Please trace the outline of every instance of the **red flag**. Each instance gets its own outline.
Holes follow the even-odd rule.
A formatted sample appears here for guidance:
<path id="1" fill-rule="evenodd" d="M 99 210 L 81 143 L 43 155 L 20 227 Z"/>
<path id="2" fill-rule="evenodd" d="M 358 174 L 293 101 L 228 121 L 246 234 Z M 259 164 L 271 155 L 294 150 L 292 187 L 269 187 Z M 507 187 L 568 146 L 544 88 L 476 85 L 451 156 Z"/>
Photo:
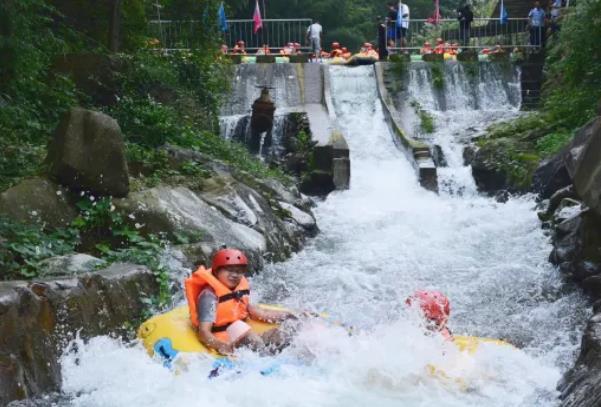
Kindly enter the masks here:
<path id="1" fill-rule="evenodd" d="M 257 0 L 255 10 L 253 15 L 254 29 L 255 30 L 253 30 L 255 34 L 263 27 L 263 22 L 262 20 L 261 13 L 258 0 Z"/>
<path id="2" fill-rule="evenodd" d="M 434 4 L 435 8 L 434 13 L 432 16 L 427 19 L 427 23 L 436 25 L 440 23 L 441 18 L 439 4 L 439 0 L 434 0 Z"/>

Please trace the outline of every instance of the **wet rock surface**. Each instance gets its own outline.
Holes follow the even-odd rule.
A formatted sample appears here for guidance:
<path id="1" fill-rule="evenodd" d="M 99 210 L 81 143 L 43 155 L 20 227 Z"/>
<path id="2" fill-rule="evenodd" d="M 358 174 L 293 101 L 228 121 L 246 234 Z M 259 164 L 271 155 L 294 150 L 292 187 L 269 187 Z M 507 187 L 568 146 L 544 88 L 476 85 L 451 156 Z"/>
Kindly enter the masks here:
<path id="1" fill-rule="evenodd" d="M 559 266 L 561 272 L 571 281 L 577 282 L 595 303 L 593 310 L 594 314 L 589 321 L 583 337 L 580 354 L 575 366 L 564 376 L 558 387 L 561 393 L 562 406 L 569 407 L 592 406 L 601 406 L 601 207 L 599 200 L 601 193 L 601 118 L 597 118 L 581 128 L 577 133 L 573 141 L 557 155 L 541 165 L 535 174 L 534 187 L 543 198 L 550 197 L 546 211 L 540 214 L 541 219 L 551 228 L 554 249 L 550 256 L 550 261 Z"/>
<path id="2" fill-rule="evenodd" d="M 108 268 L 74 278 L 67 278 L 52 280 L 40 280 L 29 282 L 17 281 L 0 283 L 0 405 L 5 405 L 10 401 L 37 396 L 49 392 L 58 390 L 61 382 L 61 373 L 58 359 L 63 348 L 76 334 L 83 338 L 114 333 L 124 333 L 129 322 L 141 318 L 147 310 L 147 299 L 158 294 L 158 286 L 152 272 L 145 267 L 125 264 L 116 264 Z"/>
<path id="3" fill-rule="evenodd" d="M 0 213 L 8 217 L 13 220 L 25 223 L 40 223 L 54 227 L 59 227 L 68 225 L 77 216 L 77 212 L 68 201 L 66 189 L 45 178 L 39 177 L 27 179 L 0 194 Z"/>

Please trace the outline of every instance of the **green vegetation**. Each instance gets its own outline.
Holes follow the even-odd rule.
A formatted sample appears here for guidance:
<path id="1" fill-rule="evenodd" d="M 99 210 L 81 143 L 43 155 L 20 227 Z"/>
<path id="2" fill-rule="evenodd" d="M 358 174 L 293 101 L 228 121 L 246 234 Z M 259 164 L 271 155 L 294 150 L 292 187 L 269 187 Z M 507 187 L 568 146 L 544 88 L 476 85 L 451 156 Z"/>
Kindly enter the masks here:
<path id="1" fill-rule="evenodd" d="M 164 55 L 144 46 L 152 42 L 147 33 L 147 21 L 153 14 L 151 2 L 140 0 L 122 1 L 119 53 L 108 51 L 111 44 L 111 2 L 100 3 L 91 1 L 8 0 L 0 3 L 0 149 L 0 193 L 29 175 L 43 172 L 47 145 L 63 113 L 74 105 L 105 112 L 117 120 L 124 134 L 133 188 L 153 186 L 162 183 L 199 183 L 213 174 L 209 166 L 197 161 L 172 162 L 162 146 L 168 144 L 202 153 L 210 159 L 226 162 L 236 171 L 261 178 L 276 177 L 286 182 L 291 180 L 279 170 L 270 168 L 250 154 L 243 146 L 224 141 L 218 134 L 218 111 L 231 67 L 219 55 L 214 21 L 210 20 L 196 39 L 203 52 L 180 52 Z M 111 198 L 86 195 L 77 198 L 78 217 L 67 227 L 56 229 L 37 224 L 27 225 L 0 217 L 0 279 L 28 279 L 45 275 L 40 262 L 50 257 L 77 252 L 89 253 L 109 262 L 123 261 L 145 265 L 154 272 L 161 289 L 157 304 L 165 304 L 169 297 L 168 274 L 160 259 L 169 240 L 176 244 L 192 242 L 199 237 L 142 235 L 131 221 L 116 210 Z M 177 15 L 183 18 L 196 18 L 205 10 L 216 16 L 217 1 L 198 1 L 189 9 L 183 8 L 184 1 L 163 1 L 165 15 Z M 83 65 L 72 73 L 59 73 L 56 62 L 73 55 L 75 62 L 80 54 L 91 55 L 102 63 L 109 61 L 96 72 L 88 72 Z"/>
<path id="2" fill-rule="evenodd" d="M 598 20 L 601 13 L 601 2 L 592 0 L 581 0 L 572 7 L 562 21 L 561 31 L 558 37 L 549 39 L 546 64 L 547 76 L 543 89 L 542 110 L 519 118 L 513 122 L 494 125 L 488 131 L 486 137 L 478 141 L 481 147 L 491 151 L 491 161 L 496 163 L 500 169 L 507 173 L 515 184 L 521 187 L 528 187 L 538 163 L 543 159 L 555 154 L 571 141 L 577 129 L 597 115 L 599 103 L 601 99 L 601 53 L 596 40 L 601 37 L 601 25 Z"/>
<path id="3" fill-rule="evenodd" d="M 444 63 L 440 62 L 429 62 L 429 64 L 432 80 L 433 87 L 436 89 L 441 90 L 444 88 Z"/>
<path id="4" fill-rule="evenodd" d="M 423 132 L 429 134 L 434 133 L 435 129 L 434 118 L 432 115 L 422 108 L 418 101 L 413 100 L 410 104 L 414 109 L 418 116 L 420 120 L 420 127 Z"/>
<path id="5" fill-rule="evenodd" d="M 165 239 L 153 235 L 143 236 L 124 219 L 122 214 L 116 211 L 111 199 L 107 197 L 96 198 L 86 194 L 77 204 L 79 214 L 68 227 L 51 229 L 45 228 L 38 224 L 21 224 L 0 216 L 0 244 L 0 263 L 3 267 L 0 279 L 26 279 L 44 276 L 44 260 L 51 257 L 69 254 L 75 252 L 87 252 L 102 258 L 105 262 L 102 267 L 114 262 L 128 262 L 147 266 L 155 274 L 160 290 L 155 305 L 160 306 L 165 305 L 169 299 L 168 272 L 160 260 L 167 243 Z"/>

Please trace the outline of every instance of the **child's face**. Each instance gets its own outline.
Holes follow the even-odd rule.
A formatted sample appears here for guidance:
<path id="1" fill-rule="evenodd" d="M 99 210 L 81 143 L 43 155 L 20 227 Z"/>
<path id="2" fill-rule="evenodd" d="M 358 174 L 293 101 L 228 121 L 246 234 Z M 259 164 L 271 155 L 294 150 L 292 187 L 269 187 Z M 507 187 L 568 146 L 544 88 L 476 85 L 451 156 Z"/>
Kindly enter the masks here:
<path id="1" fill-rule="evenodd" d="M 230 289 L 233 289 L 237 287 L 245 273 L 246 273 L 247 267 L 245 266 L 224 266 L 219 269 L 215 277 L 223 284 Z"/>

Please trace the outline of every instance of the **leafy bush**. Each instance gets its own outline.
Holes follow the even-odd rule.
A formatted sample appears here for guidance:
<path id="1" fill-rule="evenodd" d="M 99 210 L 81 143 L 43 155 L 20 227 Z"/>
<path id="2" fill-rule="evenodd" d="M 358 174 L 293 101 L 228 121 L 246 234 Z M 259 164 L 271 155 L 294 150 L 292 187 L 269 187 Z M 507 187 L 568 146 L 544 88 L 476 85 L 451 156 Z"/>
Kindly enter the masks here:
<path id="1" fill-rule="evenodd" d="M 539 154 L 543 157 L 547 157 L 557 153 L 572 139 L 573 135 L 572 133 L 567 131 L 561 132 L 554 132 L 547 134 L 536 141 L 536 149 Z"/>
<path id="2" fill-rule="evenodd" d="M 601 14 L 601 3 L 597 0 L 581 0 L 569 9 L 569 14 L 563 19 L 558 41 L 551 46 L 547 62 L 549 69 L 548 80 L 545 84 L 544 109 L 552 116 L 553 120 L 561 123 L 564 127 L 573 129 L 582 125 L 592 118 L 597 115 L 597 110 L 601 96 L 601 50 L 599 46 L 599 38 L 601 38 L 601 22 L 598 18 Z"/>
<path id="3" fill-rule="evenodd" d="M 69 29 L 55 22 L 56 11 L 43 0 L 8 0 L 0 3 L 0 44 L 0 126 L 2 133 L 0 140 L 0 190 L 6 189 L 22 177 L 35 173 L 45 154 L 44 149 L 51 131 L 57 124 L 61 114 L 75 103 L 76 93 L 73 83 L 62 77 L 49 75 L 49 69 L 54 55 L 66 53 L 71 48 L 66 39 L 71 39 L 74 35 Z"/>
<path id="4" fill-rule="evenodd" d="M 49 231 L 45 230 L 39 225 L 27 225 L 12 221 L 0 216 L 0 262 L 2 273 L 0 279 L 25 279 L 35 277 L 39 274 L 38 266 L 41 261 L 47 258 L 66 254 L 74 251 L 79 238 L 77 231 L 73 229 L 58 229 Z"/>

